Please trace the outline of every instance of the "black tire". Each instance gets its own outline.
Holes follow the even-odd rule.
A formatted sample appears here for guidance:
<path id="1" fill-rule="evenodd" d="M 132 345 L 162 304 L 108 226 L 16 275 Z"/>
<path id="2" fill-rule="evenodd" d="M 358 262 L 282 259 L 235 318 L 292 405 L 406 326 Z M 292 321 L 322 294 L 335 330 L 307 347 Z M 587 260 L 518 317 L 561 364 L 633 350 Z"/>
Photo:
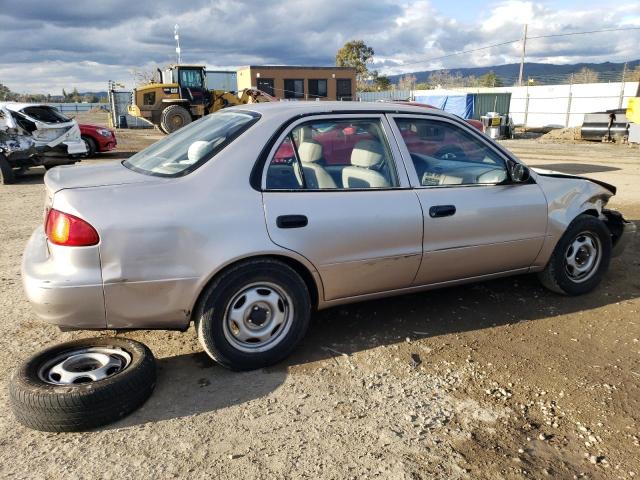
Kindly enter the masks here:
<path id="1" fill-rule="evenodd" d="M 6 185 L 9 184 L 13 184 L 15 181 L 15 175 L 13 169 L 8 161 L 4 155 L 0 153 L 0 184 Z"/>
<path id="2" fill-rule="evenodd" d="M 179 105 L 170 105 L 163 110 L 161 116 L 160 127 L 165 133 L 170 134 L 188 124 L 191 123 L 192 119 L 190 113 L 183 107 Z"/>
<path id="3" fill-rule="evenodd" d="M 97 148 L 95 141 L 92 138 L 82 134 L 81 138 L 84 142 L 87 150 L 85 154 L 84 155 L 85 158 L 89 158 L 94 156 L 96 154 Z"/>
<path id="4" fill-rule="evenodd" d="M 36 430 L 57 432 L 68 431 L 83 431 L 113 422 L 131 413 L 145 402 L 153 390 L 156 380 L 155 360 L 151 351 L 141 343 L 124 338 L 91 338 L 64 343 L 47 349 L 31 357 L 12 373 L 9 386 L 11 408 L 19 423 Z M 47 363 L 68 352 L 89 347 L 97 347 L 118 349 L 129 354 L 131 360 L 124 369 L 104 379 L 87 383 L 69 384 L 64 385 L 49 383 L 41 377 L 41 370 Z"/>
<path id="5" fill-rule="evenodd" d="M 588 293 L 598 286 L 608 269 L 610 263 L 612 244 L 611 235 L 605 224 L 597 218 L 587 214 L 581 214 L 573 220 L 559 241 L 545 269 L 537 275 L 545 288 L 557 293 L 574 296 Z M 598 251 L 599 261 L 590 271 L 589 276 L 579 281 L 573 278 L 569 273 L 566 264 L 566 258 L 574 241 L 584 233 L 590 235 L 600 243 Z"/>
<path id="6" fill-rule="evenodd" d="M 195 316 L 196 329 L 199 341 L 208 355 L 223 366 L 233 370 L 250 370 L 264 367 L 277 363 L 289 355 L 304 336 L 309 326 L 311 308 L 309 291 L 304 281 L 296 271 L 280 261 L 268 259 L 258 259 L 247 261 L 230 268 L 213 281 L 204 292 Z M 231 303 L 248 285 L 259 290 L 262 281 L 275 286 L 290 299 L 291 305 L 284 303 L 285 311 L 289 307 L 292 311 L 282 325 L 283 330 L 278 334 L 277 328 L 271 335 L 279 341 L 265 350 L 248 352 L 239 348 L 226 338 L 225 331 L 231 336 L 229 328 L 225 326 L 227 309 L 231 307 Z"/>

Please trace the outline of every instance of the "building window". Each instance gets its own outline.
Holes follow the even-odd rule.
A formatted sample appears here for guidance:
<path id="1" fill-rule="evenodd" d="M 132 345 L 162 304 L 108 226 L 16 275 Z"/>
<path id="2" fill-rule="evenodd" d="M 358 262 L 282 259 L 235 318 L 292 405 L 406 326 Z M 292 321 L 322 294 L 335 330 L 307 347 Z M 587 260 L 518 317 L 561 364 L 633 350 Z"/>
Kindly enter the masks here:
<path id="1" fill-rule="evenodd" d="M 284 79 L 284 98 L 289 99 L 304 99 L 304 79 Z"/>
<path id="2" fill-rule="evenodd" d="M 327 79 L 308 79 L 308 85 L 309 95 L 311 99 L 318 98 L 322 98 L 327 97 Z"/>
<path id="3" fill-rule="evenodd" d="M 337 79 L 337 100 L 350 101 L 352 100 L 352 84 L 351 79 Z"/>
<path id="4" fill-rule="evenodd" d="M 274 91 L 274 79 L 270 78 L 258 78 L 257 81 L 257 86 L 258 90 L 260 90 L 268 94 L 268 95 L 275 96 Z"/>

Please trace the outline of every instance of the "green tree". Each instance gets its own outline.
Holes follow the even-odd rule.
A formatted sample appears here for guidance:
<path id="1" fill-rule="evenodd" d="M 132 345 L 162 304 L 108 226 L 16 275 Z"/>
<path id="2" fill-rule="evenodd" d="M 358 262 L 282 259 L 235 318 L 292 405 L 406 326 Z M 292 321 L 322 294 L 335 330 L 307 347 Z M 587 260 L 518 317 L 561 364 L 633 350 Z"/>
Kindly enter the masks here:
<path id="1" fill-rule="evenodd" d="M 363 40 L 353 40 L 345 43 L 336 55 L 336 66 L 343 67 L 351 67 L 356 69 L 356 79 L 358 84 L 364 84 L 370 76 L 367 64 L 371 63 L 374 55 L 374 51 L 371 47 L 367 46 Z"/>
<path id="2" fill-rule="evenodd" d="M 18 96 L 18 94 L 16 93 L 11 91 L 10 88 L 0 83 L 0 101 L 13 101 L 17 100 Z"/>
<path id="3" fill-rule="evenodd" d="M 502 81 L 493 71 L 489 71 L 489 72 L 483 75 L 478 78 L 478 82 L 479 86 L 488 87 L 500 87 L 504 86 Z"/>
<path id="4" fill-rule="evenodd" d="M 388 77 L 384 75 L 380 75 L 377 71 L 374 71 L 372 75 L 373 79 L 372 81 L 374 89 L 379 91 L 390 90 L 392 84 Z"/>

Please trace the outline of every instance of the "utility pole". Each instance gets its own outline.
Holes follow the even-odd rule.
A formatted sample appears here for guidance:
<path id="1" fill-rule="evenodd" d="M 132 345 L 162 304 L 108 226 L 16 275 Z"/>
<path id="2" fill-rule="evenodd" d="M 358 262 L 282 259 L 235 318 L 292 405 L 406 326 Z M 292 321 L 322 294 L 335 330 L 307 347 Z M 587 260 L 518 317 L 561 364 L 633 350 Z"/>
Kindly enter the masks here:
<path id="1" fill-rule="evenodd" d="M 525 23 L 524 28 L 522 41 L 521 62 L 520 60 L 519 78 L 518 85 L 522 87 L 523 78 L 523 74 L 524 64 L 526 49 L 527 31 L 528 25 L 526 24 Z"/>
<path id="2" fill-rule="evenodd" d="M 179 25 L 175 23 L 174 30 L 174 38 L 176 42 L 176 49 L 177 64 L 179 65 L 181 62 L 181 51 L 179 39 Z"/>

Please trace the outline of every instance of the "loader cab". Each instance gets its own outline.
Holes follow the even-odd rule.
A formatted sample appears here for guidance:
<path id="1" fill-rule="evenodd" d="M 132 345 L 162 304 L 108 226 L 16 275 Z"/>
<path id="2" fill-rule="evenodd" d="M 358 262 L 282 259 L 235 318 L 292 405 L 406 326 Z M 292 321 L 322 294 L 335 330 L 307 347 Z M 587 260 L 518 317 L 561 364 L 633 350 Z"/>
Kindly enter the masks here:
<path id="1" fill-rule="evenodd" d="M 178 84 L 181 98 L 189 101 L 190 105 L 208 105 L 210 102 L 210 94 L 206 87 L 206 76 L 204 66 L 190 66 L 178 65 L 170 68 L 164 71 L 162 77 L 162 83 L 174 84 Z"/>

